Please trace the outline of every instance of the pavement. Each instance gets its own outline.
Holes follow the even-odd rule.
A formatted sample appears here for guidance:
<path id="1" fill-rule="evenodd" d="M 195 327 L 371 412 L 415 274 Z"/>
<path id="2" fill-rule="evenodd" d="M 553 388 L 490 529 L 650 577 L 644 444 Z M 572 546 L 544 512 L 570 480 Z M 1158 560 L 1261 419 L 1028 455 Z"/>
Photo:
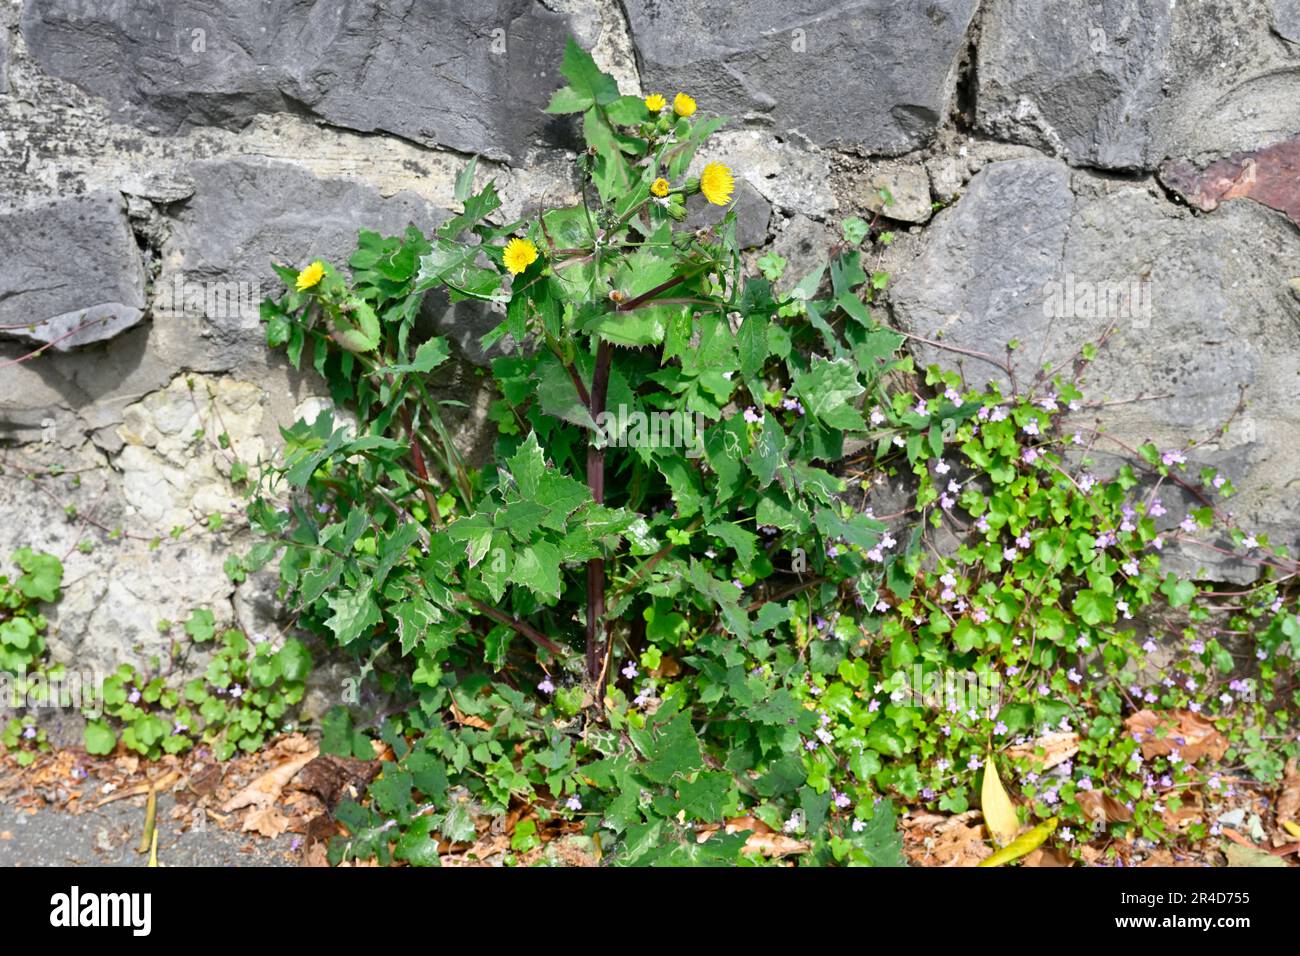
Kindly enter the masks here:
<path id="1" fill-rule="evenodd" d="M 148 853 L 137 853 L 145 818 L 146 798 L 142 796 L 120 800 L 78 815 L 55 809 L 41 809 L 31 812 L 0 801 L 0 867 L 45 866 L 94 866 L 98 867 L 147 866 Z M 158 860 L 161 867 L 191 866 L 214 867 L 263 866 L 298 866 L 300 853 L 293 849 L 294 835 L 288 833 L 274 839 L 222 830 L 212 823 L 182 831 L 179 823 L 170 816 L 176 801 L 168 794 L 157 800 Z"/>

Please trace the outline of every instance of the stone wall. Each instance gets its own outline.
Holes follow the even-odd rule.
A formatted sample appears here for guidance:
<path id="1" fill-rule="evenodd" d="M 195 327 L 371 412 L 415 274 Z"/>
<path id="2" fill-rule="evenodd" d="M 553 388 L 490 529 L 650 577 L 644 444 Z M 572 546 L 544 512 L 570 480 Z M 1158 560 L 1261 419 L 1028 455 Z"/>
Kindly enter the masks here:
<path id="1" fill-rule="evenodd" d="M 266 577 L 232 585 L 221 563 L 241 543 L 240 504 L 228 481 L 231 453 L 253 462 L 321 389 L 264 348 L 255 301 L 277 287 L 269 263 L 344 258 L 359 226 L 397 233 L 410 222 L 428 229 L 448 213 L 455 175 L 471 153 L 500 185 L 507 216 L 572 197 L 573 128 L 544 112 L 566 36 L 574 34 L 629 93 L 692 91 L 704 109 L 735 117 L 702 158 L 722 157 L 738 172 L 743 241 L 787 256 L 794 279 L 817 261 L 848 215 L 878 216 L 898 234 L 880 264 L 896 277 L 886 320 L 912 334 L 921 359 L 961 365 L 973 382 L 1001 376 L 995 365 L 951 349 L 999 354 L 1015 339 L 1014 363 L 1027 377 L 1113 327 L 1076 420 L 1128 443 L 1201 441 L 1193 459 L 1222 466 L 1243 491 L 1234 509 L 1244 526 L 1300 543 L 1300 0 L 473 0 L 28 0 L 0 6 L 0 559 L 23 544 L 67 554 L 66 597 L 54 613 L 55 658 L 103 667 L 169 655 L 174 638 L 156 626 L 203 605 L 257 633 L 281 627 Z M 492 317 L 428 303 L 431 316 L 463 351 L 442 385 L 470 403 L 460 433 L 468 451 L 484 448 L 480 336 Z M 1244 566 L 1184 555 L 1208 576 L 1241 577 Z M 54 343 L 37 361 L 14 362 L 38 343 Z M 1225 435 L 1219 429 L 1244 395 L 1245 405 Z M 218 533 L 203 526 L 212 513 L 228 516 Z"/>

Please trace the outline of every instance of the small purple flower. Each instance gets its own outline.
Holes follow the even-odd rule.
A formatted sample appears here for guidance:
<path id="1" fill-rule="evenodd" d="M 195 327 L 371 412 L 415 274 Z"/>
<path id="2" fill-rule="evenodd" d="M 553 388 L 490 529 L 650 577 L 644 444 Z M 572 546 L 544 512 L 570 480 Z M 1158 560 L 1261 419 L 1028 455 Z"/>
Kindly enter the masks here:
<path id="1" fill-rule="evenodd" d="M 243 690 L 240 684 L 235 684 L 230 690 L 230 696 L 237 699 L 243 697 Z"/>
<path id="2" fill-rule="evenodd" d="M 37 730 L 35 726 L 28 725 L 24 729 L 22 735 L 24 739 L 34 739 L 37 735 Z"/>
<path id="3" fill-rule="evenodd" d="M 550 676 L 546 675 L 540 683 L 536 686 L 538 690 L 545 694 L 553 694 L 555 691 L 555 686 Z"/>
<path id="4" fill-rule="evenodd" d="M 565 805 L 567 809 L 574 812 L 582 810 L 582 804 L 580 798 L 575 794 L 567 798 Z"/>
<path id="5" fill-rule="evenodd" d="M 749 423 L 757 423 L 762 421 L 762 416 L 758 414 L 754 407 L 750 406 L 745 409 L 743 415 L 745 421 Z"/>
<path id="6" fill-rule="evenodd" d="M 630 660 L 621 671 L 624 677 L 630 680 L 638 676 L 639 671 L 635 663 Z"/>
<path id="7" fill-rule="evenodd" d="M 130 703 L 135 704 L 139 702 L 141 698 L 141 693 L 138 688 L 133 686 L 131 692 L 128 696 L 127 699 Z"/>

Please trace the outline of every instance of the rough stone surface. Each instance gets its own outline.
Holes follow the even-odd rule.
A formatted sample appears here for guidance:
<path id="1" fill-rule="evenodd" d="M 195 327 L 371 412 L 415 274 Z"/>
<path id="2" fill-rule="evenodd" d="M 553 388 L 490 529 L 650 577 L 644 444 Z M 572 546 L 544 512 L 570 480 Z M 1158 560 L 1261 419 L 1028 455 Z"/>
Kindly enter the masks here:
<path id="1" fill-rule="evenodd" d="M 712 206 L 699 194 L 688 201 L 688 208 L 693 220 L 707 225 L 721 222 L 729 208 L 734 208 L 736 215 L 736 238 L 742 248 L 753 248 L 765 244 L 769 238 L 772 206 L 748 180 L 737 181 L 733 207 Z"/>
<path id="2" fill-rule="evenodd" d="M 399 235 L 411 224 L 428 233 L 447 215 L 406 191 L 384 199 L 369 186 L 345 179 L 319 179 L 290 164 L 249 159 L 200 160 L 186 171 L 195 184 L 194 194 L 177 207 L 170 238 L 162 248 L 163 269 L 156 287 L 155 310 L 162 304 L 169 338 L 179 331 L 184 339 L 169 344 L 189 356 L 204 355 L 202 368 L 231 368 L 251 353 L 265 353 L 265 334 L 258 317 L 258 305 L 264 296 L 280 294 L 283 285 L 270 266 L 274 262 L 300 268 L 316 258 L 344 264 L 356 246 L 358 229 L 363 227 L 388 235 Z M 225 283 L 224 294 L 190 302 L 184 293 L 185 283 L 200 283 L 210 293 L 214 283 Z M 193 331 L 197 328 L 201 341 L 195 342 Z"/>
<path id="3" fill-rule="evenodd" d="M 892 311 L 875 310 L 913 334 L 997 356 L 1011 337 L 1026 343 L 1013 360 L 1024 378 L 1103 332 L 1107 313 L 1044 314 L 1050 284 L 1071 281 L 1072 306 L 1087 286 L 1131 306 L 1084 382 L 1092 407 L 1074 417 L 1130 444 L 1150 438 L 1165 448 L 1204 438 L 1195 459 L 1222 466 L 1244 493 L 1229 506 L 1243 524 L 1292 544 L 1300 534 L 1300 467 L 1294 447 L 1300 293 L 1300 231 L 1293 225 L 1295 172 L 1286 147 L 1300 129 L 1300 20 L 1296 0 L 1203 0 L 1173 4 L 1117 0 L 754 1 L 692 0 L 399 0 L 395 3 L 201 0 L 30 0 L 0 4 L 0 322 L 32 323 L 117 302 L 139 314 L 112 336 L 15 364 L 33 344 L 0 334 L 0 563 L 23 544 L 67 555 L 67 598 L 51 611 L 53 656 L 102 668 L 169 658 L 172 638 L 156 626 L 208 606 L 222 623 L 276 636 L 285 628 L 271 573 L 232 585 L 221 565 L 250 542 L 209 415 L 219 409 L 243 459 L 280 448 L 277 428 L 320 409 L 323 384 L 267 349 L 253 314 L 258 298 L 280 289 L 269 262 L 345 261 L 360 227 L 398 233 L 410 222 L 427 231 L 447 214 L 466 152 L 482 152 L 477 182 L 497 181 L 504 222 L 577 199 L 573 121 L 542 114 L 569 31 L 630 94 L 686 92 L 734 119 L 696 158 L 691 174 L 713 159 L 735 170 L 738 230 L 749 263 L 770 250 L 787 258 L 786 287 L 824 261 L 845 217 L 888 217 L 896 236 L 877 266 L 895 276 Z M 419 328 L 448 336 L 460 354 L 431 381 L 465 456 L 482 464 L 492 442 L 483 334 L 499 320 L 490 308 L 427 297 Z M 323 661 L 306 711 L 317 716 L 335 701 L 344 672 Z M 921 361 L 959 362 L 972 379 L 998 372 L 985 361 L 912 342 Z M 1249 576 L 1245 564 L 1184 553 L 1185 567 L 1225 579 Z M 1250 403 L 1225 436 L 1217 433 L 1241 386 Z M 205 665 L 199 650 L 173 665 L 188 674 Z M 228 516 L 220 533 L 205 530 L 212 512 Z M 705 223 L 724 213 L 712 207 L 693 209 Z M 1166 490 L 1171 519 L 1184 506 Z M 881 209 L 882 185 L 896 202 Z"/>
<path id="4" fill-rule="evenodd" d="M 932 209 L 930 178 L 924 166 L 909 164 L 885 164 L 862 179 L 857 194 L 858 201 L 868 210 L 888 218 L 909 223 L 924 223 L 931 217 Z"/>
<path id="5" fill-rule="evenodd" d="M 1300 44 L 1300 0 L 1271 0 L 1270 4 L 1272 16 L 1273 28 L 1280 36 L 1293 43 Z"/>
<path id="6" fill-rule="evenodd" d="M 677 90 L 687 90 L 707 107 L 738 117 L 768 119 L 777 132 L 797 131 L 817 143 L 845 143 L 874 152 L 901 153 L 923 144 L 945 117 L 951 102 L 968 26 L 976 8 L 975 0 L 937 0 L 920 5 L 883 0 L 756 0 L 744 4 L 728 0 L 624 0 L 646 90 L 660 90 L 671 97 Z"/>
<path id="7" fill-rule="evenodd" d="M 1160 180 L 1181 195 L 1191 204 L 1205 211 L 1213 211 L 1223 201 L 1241 198 L 1249 198 L 1286 214 L 1296 226 L 1300 226 L 1300 136 L 1257 151 L 1234 153 L 1201 169 L 1184 162 L 1166 162 L 1160 169 Z"/>
<path id="8" fill-rule="evenodd" d="M 204 0 L 121 0 L 89 4 L 81 0 L 44 0 L 25 4 L 22 27 L 27 44 L 43 69 L 101 97 L 133 122 L 169 133 L 207 124 L 239 128 L 258 113 L 305 110 L 332 124 L 358 130 L 389 132 L 417 142 L 507 158 L 520 158 L 546 131 L 548 119 L 543 113 L 567 32 L 565 18 L 529 0 L 405 0 L 382 4 L 353 0 L 325 5 L 276 0 L 253 5 L 208 3 Z"/>
<path id="9" fill-rule="evenodd" d="M 1102 179 L 1074 171 L 1052 159 L 994 163 L 975 177 L 964 197 L 937 217 L 916 259 L 906 266 L 892 294 L 893 312 L 902 329 L 940 345 L 914 343 L 922 361 L 962 367 L 971 382 L 1007 381 L 999 367 L 1010 341 L 1022 343 L 1010 361 L 1022 388 L 1031 384 L 1044 364 L 1066 369 L 1079 347 L 1113 328 L 1104 350 L 1083 378 L 1088 399 L 1098 404 L 1073 418 L 1087 428 L 1098 418 L 1113 437 L 1130 445 L 1153 439 L 1162 448 L 1182 448 L 1190 438 L 1202 441 L 1192 460 L 1222 466 L 1243 494 L 1232 510 L 1293 548 L 1300 539 L 1300 482 L 1295 481 L 1294 432 L 1300 425 L 1294 394 L 1300 374 L 1300 308 L 1290 293 L 1289 278 L 1300 272 L 1300 246 L 1293 226 L 1275 213 L 1254 204 L 1228 204 L 1210 217 L 1195 216 L 1168 203 L 1153 184 Z M 1225 437 L 1216 434 L 1237 405 L 1242 387 L 1251 404 Z M 1103 439 L 1098 448 L 1112 454 L 1120 449 Z"/>
<path id="10" fill-rule="evenodd" d="M 105 192 L 83 197 L 62 200 L 0 214 L 0 260 L 5 264 L 0 276 L 0 337 L 17 338 L 36 343 L 50 343 L 60 351 L 108 339 L 140 322 L 144 316 L 144 271 L 120 195 Z"/>
<path id="11" fill-rule="evenodd" d="M 8 67 L 10 40 L 9 36 L 10 30 L 5 14 L 0 14 L 0 95 L 9 93 Z"/>
<path id="12" fill-rule="evenodd" d="M 1262 0 L 1251 2 L 1153 3 L 1131 0 L 1080 5 L 1072 0 L 992 0 L 983 12 L 979 45 L 977 110 L 979 126 L 992 135 L 1027 143 L 1076 164 L 1111 169 L 1152 170 L 1164 157 L 1250 148 L 1282 138 L 1300 126 L 1300 51 L 1279 43 L 1269 29 L 1269 17 Z"/>

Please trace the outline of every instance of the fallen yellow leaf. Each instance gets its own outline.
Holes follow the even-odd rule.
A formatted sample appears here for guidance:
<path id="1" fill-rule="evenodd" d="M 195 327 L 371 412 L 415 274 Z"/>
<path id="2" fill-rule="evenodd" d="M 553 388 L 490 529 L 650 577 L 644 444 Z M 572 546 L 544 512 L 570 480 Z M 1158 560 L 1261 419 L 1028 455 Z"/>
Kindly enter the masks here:
<path id="1" fill-rule="evenodd" d="M 991 753 L 986 762 L 981 794 L 981 807 L 986 826 L 996 843 L 1002 847 L 1015 839 L 1021 827 L 1015 809 L 1000 779 Z"/>
<path id="2" fill-rule="evenodd" d="M 1293 836 L 1300 838 L 1300 825 L 1290 820 L 1282 820 L 1281 825 L 1287 832 Z"/>
<path id="3" fill-rule="evenodd" d="M 1007 845 L 979 863 L 978 867 L 994 867 L 1004 865 L 1030 853 L 1043 844 L 1057 826 L 1057 818 L 1053 817 Z"/>

